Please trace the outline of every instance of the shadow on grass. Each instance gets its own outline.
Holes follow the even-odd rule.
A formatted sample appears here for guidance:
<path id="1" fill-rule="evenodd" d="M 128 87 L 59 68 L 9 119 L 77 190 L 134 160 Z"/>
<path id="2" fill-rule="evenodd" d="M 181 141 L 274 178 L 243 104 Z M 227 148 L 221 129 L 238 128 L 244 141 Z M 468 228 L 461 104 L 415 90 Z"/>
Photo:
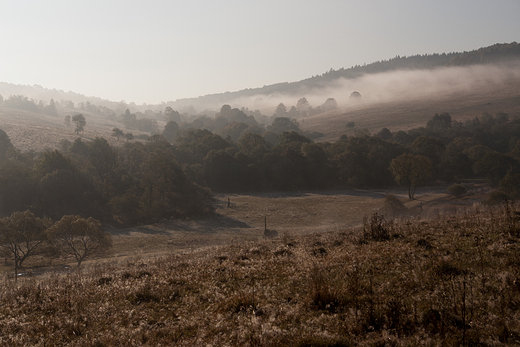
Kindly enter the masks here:
<path id="1" fill-rule="evenodd" d="M 375 191 L 356 189 L 347 189 L 343 190 L 327 190 L 305 191 L 295 191 L 277 192 L 257 193 L 237 194 L 242 195 L 257 197 L 262 198 L 283 198 L 306 197 L 313 195 L 336 196 L 334 195 L 356 196 L 360 196 L 376 198 L 385 198 L 387 194 L 381 191 Z M 227 194 L 221 194 L 216 196 L 222 208 L 226 205 L 228 195 L 231 199 L 231 202 L 233 202 L 233 196 L 238 196 L 233 194 L 225 195 Z"/>
<path id="2" fill-rule="evenodd" d="M 150 225 L 119 229 L 115 229 L 109 230 L 111 235 L 128 235 L 132 232 L 134 232 L 151 235 L 171 235 L 171 233 L 176 231 L 206 233 L 217 233 L 219 229 L 242 228 L 252 228 L 249 224 L 229 217 L 218 214 L 215 214 L 214 216 L 202 219 L 186 220 L 167 220 Z"/>
<path id="3" fill-rule="evenodd" d="M 138 226 L 127 228 L 118 229 L 114 229 L 108 230 L 109 233 L 114 236 L 119 235 L 128 235 L 132 232 L 143 233 L 143 234 L 154 235 L 168 235 L 169 233 L 168 231 L 163 229 L 164 228 L 158 228 L 156 224 L 152 225 L 144 226 Z"/>

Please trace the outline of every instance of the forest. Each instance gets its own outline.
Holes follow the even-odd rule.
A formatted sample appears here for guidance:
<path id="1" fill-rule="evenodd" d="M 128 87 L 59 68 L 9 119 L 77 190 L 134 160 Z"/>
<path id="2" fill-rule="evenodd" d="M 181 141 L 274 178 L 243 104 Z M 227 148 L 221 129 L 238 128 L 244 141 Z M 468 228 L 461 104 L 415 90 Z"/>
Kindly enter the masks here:
<path id="1" fill-rule="evenodd" d="M 122 146 L 111 146 L 106 138 L 98 137 L 91 141 L 78 137 L 74 142 L 63 140 L 58 150 L 48 150 L 40 153 L 22 152 L 14 148 L 5 132 L 0 131 L 0 211 L 2 216 L 8 216 L 15 212 L 29 210 L 39 216 L 58 220 L 66 215 L 78 215 L 86 218 L 91 217 L 116 226 L 130 226 L 173 218 L 189 218 L 213 213 L 212 193 L 258 192 L 391 187 L 397 184 L 408 186 L 410 199 L 417 185 L 437 182 L 456 183 L 463 179 L 484 178 L 503 190 L 499 197 L 517 198 L 520 194 L 520 118 L 503 113 L 485 114 L 465 122 L 454 121 L 448 113 L 434 114 L 425 127 L 393 132 L 385 128 L 374 135 L 360 128 L 353 136 L 342 135 L 337 142 L 316 142 L 300 130 L 298 120 L 278 116 L 264 129 L 250 116 L 225 104 L 216 119 L 199 119 L 179 125 L 174 119 L 178 118 L 173 110 L 167 108 L 168 122 L 161 133 L 134 140 L 130 136 Z M 114 127 L 113 136 L 125 136 L 122 130 Z M 214 132 L 208 130 L 209 125 L 221 122 Z"/>

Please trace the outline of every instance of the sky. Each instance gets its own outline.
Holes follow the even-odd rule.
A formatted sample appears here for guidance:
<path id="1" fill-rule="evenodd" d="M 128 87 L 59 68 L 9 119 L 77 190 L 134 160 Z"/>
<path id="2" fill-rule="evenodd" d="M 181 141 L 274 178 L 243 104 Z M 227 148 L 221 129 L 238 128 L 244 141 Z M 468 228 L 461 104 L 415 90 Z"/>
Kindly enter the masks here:
<path id="1" fill-rule="evenodd" d="M 0 82 L 29 85 L 35 85 L 118 101 L 153 104 L 204 95 L 259 87 L 276 83 L 298 81 L 334 69 L 347 68 L 399 56 L 469 51 L 497 43 L 507 43 L 520 40 L 520 0 L 392 0 L 261 0 L 192 0 L 188 1 L 164 0 L 0 0 Z"/>

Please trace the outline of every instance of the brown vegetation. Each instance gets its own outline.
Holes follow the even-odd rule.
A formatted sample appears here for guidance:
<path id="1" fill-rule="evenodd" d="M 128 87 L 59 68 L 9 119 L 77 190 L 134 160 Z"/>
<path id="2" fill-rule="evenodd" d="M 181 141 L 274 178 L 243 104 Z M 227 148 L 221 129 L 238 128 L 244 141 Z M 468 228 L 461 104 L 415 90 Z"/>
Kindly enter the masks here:
<path id="1" fill-rule="evenodd" d="M 0 343 L 13 346 L 67 345 L 72 346 L 156 345 L 313 346 L 369 346 L 380 345 L 407 346 L 425 343 L 429 345 L 517 345 L 520 341 L 520 297 L 518 264 L 520 227 L 512 205 L 497 209 L 469 208 L 456 215 L 440 215 L 433 220 L 417 219 L 393 223 L 386 238 L 374 238 L 358 229 L 354 229 L 292 237 L 290 243 L 279 240 L 239 243 L 228 246 L 146 259 L 128 259 L 119 263 L 104 263 L 85 271 L 28 280 L 18 286 L 9 281 L 2 283 L 0 326 Z M 379 222 L 372 227 L 389 227 Z"/>

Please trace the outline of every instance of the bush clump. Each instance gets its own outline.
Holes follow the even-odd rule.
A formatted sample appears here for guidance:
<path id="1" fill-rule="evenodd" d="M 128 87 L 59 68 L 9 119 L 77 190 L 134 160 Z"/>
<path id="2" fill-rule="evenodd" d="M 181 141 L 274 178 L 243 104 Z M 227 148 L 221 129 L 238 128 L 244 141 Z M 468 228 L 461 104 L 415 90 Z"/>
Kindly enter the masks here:
<path id="1" fill-rule="evenodd" d="M 388 194 L 385 199 L 384 203 L 385 213 L 389 216 L 395 217 L 405 213 L 407 210 L 402 201 L 396 196 L 392 194 Z"/>
<path id="2" fill-rule="evenodd" d="M 501 190 L 497 190 L 490 193 L 485 201 L 483 202 L 487 205 L 498 205 L 504 203 L 508 200 L 509 200 L 509 195 Z"/>
<path id="3" fill-rule="evenodd" d="M 447 188 L 449 193 L 457 198 L 459 198 L 467 192 L 467 188 L 462 185 L 458 184 L 454 184 Z"/>

